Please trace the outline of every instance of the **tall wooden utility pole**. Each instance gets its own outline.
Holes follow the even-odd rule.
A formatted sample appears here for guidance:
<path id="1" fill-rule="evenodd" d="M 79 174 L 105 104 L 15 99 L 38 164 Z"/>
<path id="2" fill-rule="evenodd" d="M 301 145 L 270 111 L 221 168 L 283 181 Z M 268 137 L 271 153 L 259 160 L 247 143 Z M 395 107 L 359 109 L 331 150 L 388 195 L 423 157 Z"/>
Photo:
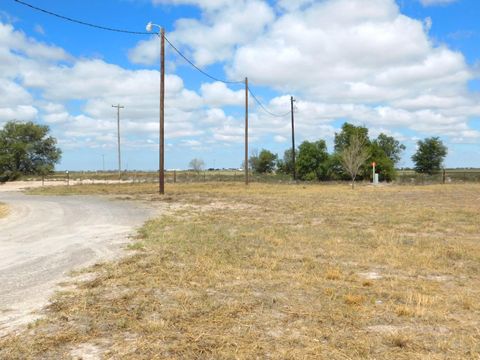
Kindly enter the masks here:
<path id="1" fill-rule="evenodd" d="M 118 104 L 119 105 L 112 105 L 112 107 L 117 108 L 117 133 L 118 153 L 118 169 L 119 179 L 121 179 L 121 159 L 120 140 L 120 109 L 125 107 Z"/>
<path id="2" fill-rule="evenodd" d="M 294 117 L 294 99 L 292 95 L 291 97 L 291 121 L 292 141 L 292 152 L 293 172 L 293 179 L 295 182 L 296 178 L 296 174 L 295 157 L 295 136 Z"/>
<path id="3" fill-rule="evenodd" d="M 245 175 L 245 184 L 248 185 L 249 181 L 248 160 L 248 79 L 246 76 L 245 81 L 245 157 L 244 161 Z"/>
<path id="4" fill-rule="evenodd" d="M 161 44 L 160 49 L 160 113 L 159 148 L 159 193 L 163 195 L 164 193 L 164 168 L 165 170 L 164 161 L 164 107 L 165 85 L 165 32 L 163 27 L 161 28 L 160 37 Z"/>

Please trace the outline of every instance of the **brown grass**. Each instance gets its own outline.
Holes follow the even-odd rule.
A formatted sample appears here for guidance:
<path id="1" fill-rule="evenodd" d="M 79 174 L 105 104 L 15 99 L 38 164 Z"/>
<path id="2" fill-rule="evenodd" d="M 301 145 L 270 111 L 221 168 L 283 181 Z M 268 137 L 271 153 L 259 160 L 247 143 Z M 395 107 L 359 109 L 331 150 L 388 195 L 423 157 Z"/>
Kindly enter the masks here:
<path id="1" fill-rule="evenodd" d="M 0 218 L 2 218 L 8 215 L 9 211 L 8 212 L 8 208 L 6 204 L 0 203 Z"/>
<path id="2" fill-rule="evenodd" d="M 87 351 L 96 352 L 106 358 L 145 359 L 157 358 L 212 359 L 290 358 L 369 359 L 477 359 L 480 355 L 480 221 L 480 185 L 458 185 L 414 187 L 360 187 L 354 191 L 345 186 L 320 186 L 252 185 L 247 188 L 237 184 L 168 185 L 166 198 L 156 195 L 156 186 L 146 185 L 91 186 L 45 189 L 44 193 L 93 193 L 148 200 L 155 206 L 175 203 L 169 215 L 150 221 L 143 227 L 133 255 L 116 263 L 93 267 L 87 271 L 98 275 L 95 279 L 80 283 L 77 289 L 59 293 L 46 312 L 47 316 L 21 334 L 0 339 L 0 358 L 63 358 Z"/>

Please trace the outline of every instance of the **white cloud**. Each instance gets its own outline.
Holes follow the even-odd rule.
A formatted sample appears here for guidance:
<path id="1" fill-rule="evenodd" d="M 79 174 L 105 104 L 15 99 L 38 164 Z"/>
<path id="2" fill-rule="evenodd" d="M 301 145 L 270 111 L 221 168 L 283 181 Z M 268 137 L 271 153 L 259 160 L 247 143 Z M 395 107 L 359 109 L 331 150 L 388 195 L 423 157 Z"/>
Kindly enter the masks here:
<path id="1" fill-rule="evenodd" d="M 175 23 L 175 30 L 167 35 L 170 40 L 180 47 L 185 47 L 197 65 L 204 66 L 212 64 L 218 61 L 225 61 L 231 58 L 236 46 L 250 42 L 263 31 L 267 25 L 273 21 L 275 16 L 273 10 L 264 1 L 255 0 L 223 1 L 225 0 L 211 1 L 183 0 L 158 0 L 154 3 L 168 4 L 190 4 L 200 6 L 204 11 L 202 20 L 186 18 L 180 19 Z M 152 40 L 139 42 L 137 46 L 129 52 L 129 57 L 132 62 L 143 64 L 150 64 L 158 59 L 158 41 Z"/>
<path id="2" fill-rule="evenodd" d="M 37 24 L 34 27 L 34 31 L 39 34 L 41 35 L 45 35 L 46 33 L 44 29 L 41 25 Z"/>
<path id="3" fill-rule="evenodd" d="M 57 61 L 64 60 L 68 60 L 70 57 L 64 50 L 58 47 L 44 44 L 36 41 L 36 40 L 29 38 L 23 33 L 18 31 L 14 31 L 13 26 L 9 24 L 4 24 L 0 23 L 0 48 L 12 50 L 23 55 L 40 60 Z"/>
<path id="4" fill-rule="evenodd" d="M 159 80 L 159 71 L 145 70 L 129 70 L 98 59 L 75 59 L 68 56 L 64 50 L 37 42 L 24 36 L 21 32 L 15 31 L 11 25 L 0 24 L 0 97 L 0 123 L 13 119 L 24 120 L 39 120 L 52 126 L 57 137 L 70 147 L 74 144 L 81 144 L 85 147 L 110 146 L 115 145 L 116 123 L 116 114 L 110 105 L 119 103 L 125 106 L 121 113 L 122 133 L 126 137 L 158 138 Z M 197 119 L 205 103 L 201 96 L 194 91 L 186 89 L 181 78 L 172 74 L 166 74 L 166 100 L 165 126 L 170 139 L 181 137 L 202 135 L 205 131 L 198 126 Z M 74 112 L 65 105 L 72 101 L 79 103 Z M 128 140 L 124 144 L 132 144 L 139 147 L 137 142 Z"/>
<path id="5" fill-rule="evenodd" d="M 198 7 L 202 13 L 198 19 L 179 19 L 168 37 L 201 66 L 214 64 L 216 70 L 224 66 L 228 78 L 235 79 L 248 75 L 253 89 L 277 90 L 281 94 L 268 101 L 261 91 L 257 94 L 271 112 L 280 114 L 290 110 L 290 92 L 297 98 L 296 131 L 299 140 L 332 139 L 336 130 L 333 122 L 341 120 L 369 126 L 374 134 L 381 130 L 407 140 L 404 134 L 406 128 L 420 137 L 434 135 L 446 136 L 459 143 L 480 139 L 479 133 L 471 128 L 469 121 L 480 114 L 480 99 L 468 91 L 467 83 L 476 76 L 460 52 L 453 51 L 444 45 L 438 47 L 430 40 L 428 32 L 432 22 L 413 19 L 401 14 L 395 0 L 370 0 L 278 1 L 274 6 L 260 0 L 154 0 L 159 4 L 190 4 Z M 74 59 L 62 49 L 36 41 L 15 30 L 12 25 L 0 24 L 0 122 L 8 120 L 13 116 L 20 119 L 37 119 L 53 125 L 63 144 L 89 146 L 115 146 L 116 114 L 110 105 L 120 103 L 126 107 L 121 112 L 122 130 L 126 146 L 141 147 L 158 143 L 158 70 L 131 70 L 97 59 Z M 198 90 L 188 89 L 180 77 L 169 71 L 166 77 L 166 130 L 169 138 L 186 147 L 198 148 L 205 144 L 238 145 L 244 142 L 243 110 L 231 111 L 230 106 L 243 106 L 244 90 L 218 82 L 200 84 Z M 273 118 L 266 114 L 250 99 L 250 138 L 252 143 L 288 142 L 291 130 L 289 117 Z M 158 60 L 158 37 L 139 42 L 129 53 L 130 60 L 140 64 L 150 64 Z M 72 99 L 77 103 L 73 108 L 67 105 Z"/>
<path id="6" fill-rule="evenodd" d="M 160 48 L 158 37 L 154 36 L 148 40 L 142 40 L 137 43 L 136 47 L 128 51 L 128 57 L 130 61 L 136 64 L 145 65 L 150 65 L 158 61 Z"/>
<path id="7" fill-rule="evenodd" d="M 12 120 L 27 121 L 31 121 L 35 119 L 37 115 L 38 111 L 34 107 L 27 105 L 16 105 L 18 106 L 4 107 L 0 107 L 0 123 L 4 123 L 4 122 Z"/>
<path id="8" fill-rule="evenodd" d="M 420 0 L 420 2 L 423 6 L 427 6 L 444 5 L 450 4 L 455 2 L 458 0 Z"/>
<path id="9" fill-rule="evenodd" d="M 424 24 L 425 30 L 427 33 L 431 30 L 433 23 L 432 18 L 430 17 L 426 17 L 424 20 Z"/>
<path id="10" fill-rule="evenodd" d="M 213 83 L 205 83 L 201 85 L 200 91 L 206 105 L 209 106 L 239 105 L 244 104 L 245 100 L 245 90 L 240 90 L 234 91 L 228 88 L 225 83 L 219 82 L 215 82 Z"/>

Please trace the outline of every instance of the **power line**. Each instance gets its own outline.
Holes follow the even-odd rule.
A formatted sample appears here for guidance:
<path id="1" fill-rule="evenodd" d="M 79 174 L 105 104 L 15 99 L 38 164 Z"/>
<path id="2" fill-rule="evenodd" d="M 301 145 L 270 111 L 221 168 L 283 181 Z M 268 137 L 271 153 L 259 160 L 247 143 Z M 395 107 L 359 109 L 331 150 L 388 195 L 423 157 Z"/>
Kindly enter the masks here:
<path id="1" fill-rule="evenodd" d="M 248 90 L 250 94 L 251 94 L 253 98 L 257 103 L 263 110 L 265 112 L 270 115 L 274 117 L 283 117 L 291 113 L 291 111 L 289 111 L 283 114 L 276 114 L 268 110 L 253 93 L 250 88 Z"/>
<path id="2" fill-rule="evenodd" d="M 133 31 L 115 28 L 108 27 L 94 24 L 79 20 L 75 19 L 55 13 L 35 6 L 20 0 L 13 0 L 16 2 L 40 12 L 65 20 L 82 25 L 113 32 L 124 33 L 136 35 L 148 35 L 151 33 L 145 32 Z"/>
<path id="3" fill-rule="evenodd" d="M 151 32 L 138 31 L 134 31 L 104 26 L 95 24 L 65 16 L 33 5 L 21 0 L 13 0 L 16 2 L 32 9 L 63 20 L 90 27 L 106 31 L 136 35 L 151 35 Z M 186 56 L 170 42 L 166 36 L 164 36 L 165 39 L 175 52 L 194 68 L 205 76 L 215 81 L 222 82 L 226 84 L 243 84 L 245 81 L 230 81 L 221 79 L 211 75 L 197 66 Z M 270 111 L 266 108 L 248 87 L 248 91 L 261 108 L 268 114 L 274 117 L 283 117 L 290 113 L 290 111 L 283 114 L 276 114 Z"/>
<path id="4" fill-rule="evenodd" d="M 150 35 L 153 33 L 141 31 L 134 31 L 104 26 L 91 23 L 85 21 L 79 20 L 55 13 L 35 6 L 21 0 L 13 0 L 16 2 L 32 9 L 67 21 L 86 26 L 107 31 L 130 34 L 135 35 Z M 210 79 L 228 84 L 239 84 L 244 82 L 242 81 L 231 81 L 220 79 L 209 74 L 197 66 L 169 41 L 165 35 L 165 39 L 170 46 L 186 61 L 193 67 L 207 77 L 211 78 Z"/>
<path id="5" fill-rule="evenodd" d="M 185 60 L 193 67 L 204 75 L 215 81 L 222 82 L 228 84 L 242 84 L 245 82 L 243 81 L 229 81 L 220 79 L 213 76 L 204 71 L 198 67 L 190 60 L 179 50 L 170 42 L 166 36 L 165 35 L 165 39 L 170 46 Z"/>

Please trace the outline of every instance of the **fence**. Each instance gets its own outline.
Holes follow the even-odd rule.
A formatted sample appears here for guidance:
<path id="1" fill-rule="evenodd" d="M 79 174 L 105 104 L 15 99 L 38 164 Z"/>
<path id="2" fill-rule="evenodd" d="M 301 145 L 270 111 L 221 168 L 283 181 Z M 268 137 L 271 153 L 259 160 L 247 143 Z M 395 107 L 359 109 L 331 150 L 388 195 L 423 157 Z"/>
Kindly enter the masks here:
<path id="1" fill-rule="evenodd" d="M 118 172 L 99 172 L 57 172 L 44 176 L 37 176 L 29 177 L 24 180 L 34 180 L 41 181 L 46 185 L 53 183 L 64 183 L 65 185 L 82 184 L 95 184 L 116 183 L 120 182 L 125 183 L 158 183 L 159 179 L 158 172 L 132 171 L 123 171 L 119 177 Z M 165 171 L 165 183 L 188 183 L 211 182 L 245 182 L 245 177 L 244 172 L 240 170 L 220 170 L 216 171 Z M 249 182 L 283 183 L 292 181 L 291 176 L 282 174 L 261 174 L 249 173 Z"/>
<path id="2" fill-rule="evenodd" d="M 398 171 L 396 182 L 400 184 L 417 184 L 424 185 L 431 184 L 454 183 L 480 182 L 480 170 L 465 170 L 446 170 L 432 175 L 415 173 L 414 171 Z"/>
<path id="3" fill-rule="evenodd" d="M 158 183 L 158 172 L 132 171 L 123 171 L 119 179 L 118 172 L 58 172 L 42 177 L 30 177 L 26 180 L 41 180 L 47 185 L 53 182 L 58 184 L 60 182 L 71 185 L 77 184 L 128 183 Z M 426 185 L 430 184 L 480 182 L 480 170 L 470 170 L 449 170 L 431 175 L 416 173 L 410 170 L 404 170 L 398 171 L 395 183 L 400 184 Z M 245 182 L 244 172 L 240 170 L 200 171 L 183 171 L 165 171 L 165 183 L 189 183 L 212 182 Z M 290 175 L 282 174 L 262 174 L 250 173 L 249 178 L 249 182 L 270 183 L 289 183 L 293 180 Z M 338 183 L 338 181 L 326 181 L 325 184 Z"/>

